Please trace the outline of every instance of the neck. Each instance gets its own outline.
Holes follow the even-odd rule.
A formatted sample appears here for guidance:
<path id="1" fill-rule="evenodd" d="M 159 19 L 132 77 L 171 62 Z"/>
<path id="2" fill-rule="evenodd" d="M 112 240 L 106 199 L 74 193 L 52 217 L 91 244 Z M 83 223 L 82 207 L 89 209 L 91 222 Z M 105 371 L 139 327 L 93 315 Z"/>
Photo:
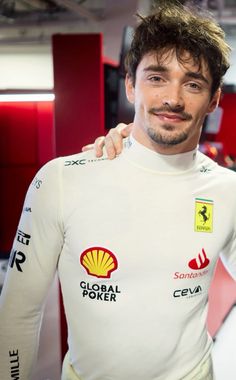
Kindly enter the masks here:
<path id="1" fill-rule="evenodd" d="M 144 146 L 144 145 L 139 143 L 134 137 L 132 133 L 124 143 L 125 148 L 123 152 L 123 157 L 132 162 L 137 166 L 144 169 L 164 174 L 180 174 L 187 171 L 192 169 L 196 164 L 197 156 L 197 149 L 192 150 L 191 152 L 187 152 L 180 154 L 161 154 Z"/>

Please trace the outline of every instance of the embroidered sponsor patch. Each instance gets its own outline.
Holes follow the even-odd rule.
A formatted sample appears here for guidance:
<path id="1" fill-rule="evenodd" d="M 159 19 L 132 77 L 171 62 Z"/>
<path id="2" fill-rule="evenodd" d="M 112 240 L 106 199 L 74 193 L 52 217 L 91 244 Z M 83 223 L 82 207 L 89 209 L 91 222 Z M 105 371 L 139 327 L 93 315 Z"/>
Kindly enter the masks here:
<path id="1" fill-rule="evenodd" d="M 196 198 L 195 201 L 195 215 L 194 230 L 197 232 L 205 232 L 209 233 L 213 232 L 213 201 L 208 199 Z"/>

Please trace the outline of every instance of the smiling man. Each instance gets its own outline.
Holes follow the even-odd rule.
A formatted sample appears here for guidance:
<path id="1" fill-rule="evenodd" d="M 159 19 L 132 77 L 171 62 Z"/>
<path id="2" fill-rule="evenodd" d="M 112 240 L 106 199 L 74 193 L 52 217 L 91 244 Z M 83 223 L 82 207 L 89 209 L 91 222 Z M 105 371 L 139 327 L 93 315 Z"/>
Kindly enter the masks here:
<path id="1" fill-rule="evenodd" d="M 222 78 L 228 67 L 229 48 L 224 39 L 224 33 L 212 19 L 181 5 L 167 1 L 139 23 L 126 61 L 127 73 L 126 83 L 127 97 L 136 106 L 131 136 L 125 140 L 123 152 L 115 159 L 95 158 L 92 151 L 55 159 L 43 167 L 37 175 L 38 188 L 34 179 L 28 191 L 13 248 L 0 305 L 0 378 L 29 380 L 37 352 L 39 326 L 45 298 L 56 270 L 59 274 L 68 326 L 68 353 L 65 357 L 62 374 L 62 380 L 210 380 L 214 378 L 211 360 L 212 338 L 207 334 L 206 323 L 209 287 L 220 254 L 232 274 L 236 278 L 236 173 L 221 167 L 197 150 L 204 117 L 215 109 L 219 101 Z M 118 136 L 111 132 L 116 142 Z"/>
<path id="2" fill-rule="evenodd" d="M 133 76 L 127 76 L 126 81 L 127 96 L 129 101 L 135 104 L 135 112 L 133 132 L 133 137 L 139 142 L 148 148 L 164 154 L 172 154 L 186 152 L 194 149 L 199 141 L 201 130 L 205 116 L 214 110 L 218 103 L 220 95 L 219 89 L 211 96 L 212 82 L 212 78 L 208 67 L 202 56 L 197 64 L 195 63 L 190 53 L 184 50 L 181 53 L 181 62 L 177 59 L 175 47 L 167 50 L 161 49 L 157 52 L 152 52 L 145 54 L 137 67 L 135 78 L 135 83 Z"/>

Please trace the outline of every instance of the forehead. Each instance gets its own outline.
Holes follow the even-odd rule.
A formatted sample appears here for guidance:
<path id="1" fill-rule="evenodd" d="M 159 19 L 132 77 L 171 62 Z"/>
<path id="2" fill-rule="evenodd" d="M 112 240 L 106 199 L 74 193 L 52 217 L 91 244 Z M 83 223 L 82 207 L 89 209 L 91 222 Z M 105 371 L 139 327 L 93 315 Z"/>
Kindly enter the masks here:
<path id="1" fill-rule="evenodd" d="M 164 49 L 157 52 L 156 51 L 145 54 L 142 58 L 139 64 L 138 68 L 145 70 L 145 68 L 151 66 L 162 67 L 166 67 L 169 71 L 177 69 L 181 70 L 183 72 L 195 72 L 203 74 L 211 83 L 211 75 L 208 66 L 206 62 L 203 58 L 195 59 L 193 57 L 188 51 L 183 50 L 177 53 L 175 49 Z"/>

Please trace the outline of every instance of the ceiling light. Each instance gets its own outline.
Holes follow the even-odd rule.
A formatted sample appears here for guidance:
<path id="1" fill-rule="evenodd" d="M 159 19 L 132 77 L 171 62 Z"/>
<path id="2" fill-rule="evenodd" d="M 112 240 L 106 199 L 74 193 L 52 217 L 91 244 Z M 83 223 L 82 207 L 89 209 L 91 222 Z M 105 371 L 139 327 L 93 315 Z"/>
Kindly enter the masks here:
<path id="1" fill-rule="evenodd" d="M 19 94 L 21 93 L 15 94 L 11 93 L 13 94 L 0 94 L 0 102 L 31 102 L 50 101 L 54 101 L 55 97 L 56 96 L 52 93 L 35 93 L 29 94 L 31 93 L 23 94 L 25 93 Z"/>

